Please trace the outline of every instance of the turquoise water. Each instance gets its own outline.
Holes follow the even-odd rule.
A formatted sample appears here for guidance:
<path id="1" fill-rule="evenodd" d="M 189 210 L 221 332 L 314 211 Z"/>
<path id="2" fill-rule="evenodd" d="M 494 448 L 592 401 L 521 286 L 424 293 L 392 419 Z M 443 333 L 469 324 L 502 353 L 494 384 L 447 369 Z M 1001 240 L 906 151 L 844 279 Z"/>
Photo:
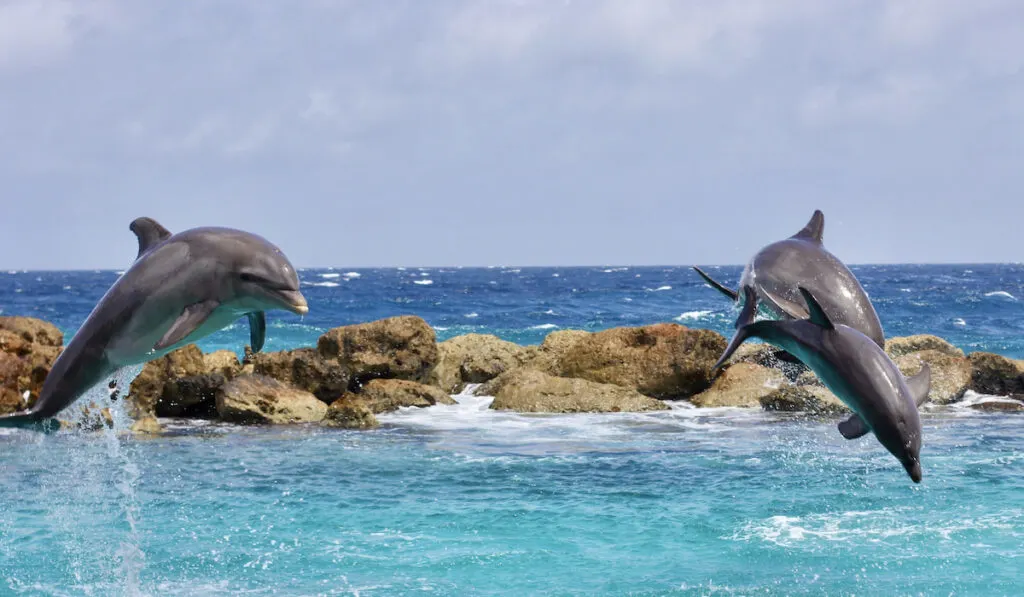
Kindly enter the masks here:
<path id="1" fill-rule="evenodd" d="M 739 409 L 693 409 L 682 403 L 664 413 L 600 415 L 520 415 L 489 411 L 487 397 L 458 396 L 459 404 L 383 415 L 381 429 L 365 432 L 304 428 L 245 428 L 169 420 L 170 436 L 134 440 L 110 431 L 43 435 L 0 429 L 0 594 L 25 595 L 908 595 L 1018 595 L 1024 560 L 1024 416 L 980 413 L 964 406 L 924 407 L 923 483 L 914 486 L 896 461 L 874 440 L 842 440 L 832 419 L 811 419 Z M 534 343 L 554 328 L 594 328 L 672 320 L 726 332 L 735 311 L 681 268 L 568 268 L 525 270 L 366 270 L 359 276 L 327 271 L 302 273 L 312 310 L 308 318 L 271 314 L 269 350 L 307 343 L 327 327 L 406 312 L 424 315 L 442 338 L 474 330 Z M 1023 357 L 1021 266 L 875 266 L 858 270 L 890 335 L 937 332 L 963 347 Z M 53 320 L 70 333 L 116 276 L 109 272 L 0 273 L 0 306 L 5 314 L 37 315 Z M 238 324 L 203 343 L 205 349 L 242 347 L 248 331 Z M 726 283 L 738 269 L 721 269 Z"/>

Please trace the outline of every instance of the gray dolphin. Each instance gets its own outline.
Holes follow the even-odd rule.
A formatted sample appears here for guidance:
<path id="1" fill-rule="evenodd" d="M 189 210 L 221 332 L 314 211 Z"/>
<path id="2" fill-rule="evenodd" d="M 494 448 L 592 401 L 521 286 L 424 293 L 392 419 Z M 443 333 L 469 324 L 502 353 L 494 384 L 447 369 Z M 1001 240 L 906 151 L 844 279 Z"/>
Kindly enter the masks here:
<path id="1" fill-rule="evenodd" d="M 297 272 L 279 248 L 257 235 L 239 230 L 213 227 L 194 228 L 173 235 L 151 218 L 138 218 L 129 225 L 138 238 L 139 248 L 136 260 L 104 295 L 55 362 L 32 409 L 0 418 L 0 427 L 39 425 L 44 428 L 54 427 L 48 420 L 122 367 L 144 363 L 200 339 L 246 315 L 250 324 L 250 337 L 253 351 L 261 350 L 265 337 L 265 310 L 280 309 L 302 315 L 308 312 L 308 303 L 299 290 Z"/>
<path id="2" fill-rule="evenodd" d="M 926 400 L 930 384 L 930 368 L 926 363 L 917 375 L 906 379 L 887 354 L 865 335 L 852 327 L 831 321 L 813 295 L 802 286 L 797 288 L 806 302 L 810 319 L 779 321 L 754 321 L 757 299 L 756 291 L 749 285 L 743 287 L 745 302 L 734 337 L 711 372 L 716 373 L 745 339 L 752 337 L 760 338 L 787 351 L 813 370 L 829 389 L 855 413 L 837 425 L 841 434 L 848 439 L 855 439 L 872 431 L 881 444 L 900 461 L 914 482 L 920 482 L 922 475 L 920 460 L 922 429 L 917 407 Z"/>
<path id="3" fill-rule="evenodd" d="M 816 210 L 806 226 L 791 237 L 765 246 L 748 262 L 741 276 L 739 287 L 752 286 L 760 299 L 778 319 L 803 319 L 809 316 L 797 288 L 801 284 L 814 294 L 832 321 L 859 330 L 870 338 L 880 347 L 884 347 L 885 339 L 879 318 L 865 291 L 851 271 L 837 258 L 823 247 L 824 216 L 820 210 Z M 695 265 L 693 269 L 713 287 L 735 301 L 740 299 L 738 293 L 717 282 Z"/>

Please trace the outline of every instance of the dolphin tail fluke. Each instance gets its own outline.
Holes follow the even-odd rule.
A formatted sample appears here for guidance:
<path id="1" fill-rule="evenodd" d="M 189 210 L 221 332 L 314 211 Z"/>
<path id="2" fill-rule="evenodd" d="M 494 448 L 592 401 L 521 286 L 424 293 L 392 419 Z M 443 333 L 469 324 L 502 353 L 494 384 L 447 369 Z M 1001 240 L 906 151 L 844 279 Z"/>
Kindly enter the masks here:
<path id="1" fill-rule="evenodd" d="M 713 279 L 706 273 L 697 266 L 692 266 L 693 269 L 711 286 L 734 301 L 738 300 L 738 292 L 731 290 Z"/>
<path id="2" fill-rule="evenodd" d="M 757 295 L 753 287 L 746 284 L 743 288 L 744 296 L 744 304 L 740 315 L 736 323 L 737 330 L 721 357 L 710 370 L 713 378 L 725 363 L 744 341 L 752 335 L 756 335 L 757 329 L 754 320 L 757 308 Z"/>
<path id="3" fill-rule="evenodd" d="M 55 419 L 42 419 L 36 414 L 31 411 L 22 411 L 17 413 L 0 417 L 0 427 L 5 428 L 22 428 L 45 432 L 54 431 L 60 427 L 60 423 Z"/>
<path id="4" fill-rule="evenodd" d="M 906 379 L 907 386 L 910 391 L 916 406 L 920 407 L 927 399 L 929 394 L 931 373 L 930 367 L 927 363 L 923 363 L 920 371 L 915 375 Z"/>

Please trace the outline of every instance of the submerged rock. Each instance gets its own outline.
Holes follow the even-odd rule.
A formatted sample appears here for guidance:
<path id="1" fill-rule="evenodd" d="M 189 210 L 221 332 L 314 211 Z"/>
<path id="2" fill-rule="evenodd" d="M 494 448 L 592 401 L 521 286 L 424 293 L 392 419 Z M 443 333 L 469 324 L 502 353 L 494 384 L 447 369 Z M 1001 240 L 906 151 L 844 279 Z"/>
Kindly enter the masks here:
<path id="1" fill-rule="evenodd" d="M 219 389 L 216 399 L 216 409 L 222 420 L 242 424 L 289 424 L 318 422 L 324 417 L 328 406 L 308 392 L 287 386 L 278 381 L 268 377 L 256 375 L 242 375 L 229 382 Z"/>
<path id="2" fill-rule="evenodd" d="M 496 397 L 489 408 L 497 410 L 510 410 L 527 413 L 631 412 L 665 410 L 669 407 L 659 400 L 645 396 L 630 388 L 584 380 L 552 376 L 533 369 L 519 368 L 503 374 L 482 386 L 477 393 L 481 395 L 490 395 Z"/>
<path id="3" fill-rule="evenodd" d="M 725 369 L 712 384 L 710 388 L 692 398 L 691 403 L 699 407 L 760 407 L 760 399 L 772 393 L 787 381 L 779 371 L 751 363 L 736 363 Z"/>
<path id="4" fill-rule="evenodd" d="M 965 357 L 964 352 L 947 341 L 937 336 L 925 334 L 921 334 L 903 337 L 894 337 L 886 340 L 885 351 L 892 359 L 909 354 L 922 351 L 936 351 L 952 357 Z"/>
<path id="5" fill-rule="evenodd" d="M 948 352 L 928 349 L 896 357 L 894 361 L 904 376 L 909 377 L 919 373 L 924 363 L 928 363 L 931 370 L 931 377 L 928 401 L 937 404 L 947 404 L 961 400 L 970 385 L 972 372 L 970 363 L 965 357 L 952 355 Z"/>
<path id="6" fill-rule="evenodd" d="M 977 393 L 1001 396 L 1016 397 L 1024 397 L 1024 377 L 1016 362 L 1000 355 L 984 352 L 974 352 L 967 356 L 972 370 L 970 388 Z"/>
<path id="7" fill-rule="evenodd" d="M 434 331 L 422 318 L 414 316 L 399 316 L 366 323 L 333 328 L 318 339 L 317 350 L 321 358 L 339 363 L 350 375 L 350 386 L 355 387 L 375 378 L 402 379 L 424 383 L 428 383 L 431 372 L 438 362 L 439 355 Z"/>
<path id="8" fill-rule="evenodd" d="M 375 414 L 394 411 L 402 407 L 427 407 L 439 404 L 451 405 L 456 403 L 447 392 L 435 387 L 405 380 L 389 379 L 375 379 L 366 383 L 355 396 Z M 351 393 L 345 396 L 353 396 Z"/>
<path id="9" fill-rule="evenodd" d="M 710 369 L 726 347 L 726 340 L 719 334 L 711 330 L 687 328 L 677 324 L 665 323 L 633 328 L 627 327 L 614 328 L 581 337 L 560 357 L 557 369 L 557 375 L 632 388 L 648 396 L 667 399 L 687 398 L 708 388 L 711 384 Z"/>
<path id="10" fill-rule="evenodd" d="M 506 371 L 521 365 L 528 352 L 527 348 L 488 334 L 468 334 L 452 338 L 437 345 L 439 357 L 436 367 L 431 372 L 430 383 L 449 393 L 457 393 L 463 389 L 465 384 L 486 382 Z"/>
<path id="11" fill-rule="evenodd" d="M 822 386 L 784 386 L 759 399 L 763 409 L 772 411 L 805 412 L 816 414 L 842 414 L 850 411 L 842 401 L 826 388 Z"/>

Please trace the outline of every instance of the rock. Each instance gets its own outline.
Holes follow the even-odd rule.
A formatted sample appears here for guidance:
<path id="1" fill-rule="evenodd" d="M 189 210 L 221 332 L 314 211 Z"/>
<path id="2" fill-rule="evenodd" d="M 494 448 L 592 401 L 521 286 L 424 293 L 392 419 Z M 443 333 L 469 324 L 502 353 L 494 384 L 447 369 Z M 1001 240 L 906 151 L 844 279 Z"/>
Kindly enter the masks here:
<path id="1" fill-rule="evenodd" d="M 370 407 L 362 401 L 348 394 L 330 404 L 321 425 L 328 427 L 351 429 L 370 429 L 378 427 L 379 423 Z"/>
<path id="2" fill-rule="evenodd" d="M 477 334 L 468 334 L 452 338 L 437 345 L 439 356 L 438 362 L 430 377 L 430 383 L 451 394 L 460 392 L 467 383 L 482 383 L 490 380 L 504 372 L 522 364 L 524 355 L 529 352 L 525 348 L 514 343 L 503 340 L 493 335 Z"/>
<path id="3" fill-rule="evenodd" d="M 59 348 L 63 346 L 63 333 L 54 325 L 46 321 L 30 317 L 0 316 L 0 330 L 13 332 L 27 343 Z"/>
<path id="4" fill-rule="evenodd" d="M 525 368 L 518 368 L 503 374 L 481 387 L 480 394 L 495 396 L 490 408 L 498 410 L 511 410 L 519 412 L 546 413 L 609 412 L 632 412 L 664 410 L 669 407 L 660 401 L 643 395 L 632 389 L 580 379 L 575 379 L 552 376 L 536 370 Z"/>
<path id="5" fill-rule="evenodd" d="M 581 330 L 557 330 L 548 334 L 539 347 L 527 347 L 523 354 L 523 360 L 524 366 L 551 374 L 556 376 L 561 369 L 562 359 L 566 353 L 578 343 L 583 340 L 590 337 L 592 333 Z"/>
<path id="6" fill-rule="evenodd" d="M 63 335 L 56 326 L 38 319 L 25 317 L 0 317 L 0 409 L 0 414 L 7 414 L 31 406 L 38 397 L 45 379 L 62 349 Z M 28 391 L 28 398 L 23 397 Z"/>
<path id="7" fill-rule="evenodd" d="M 203 374 L 171 379 L 166 381 L 161 395 L 153 406 L 157 417 L 175 417 L 208 419 L 217 418 L 216 402 L 217 391 L 229 380 L 221 373 L 205 373 Z"/>
<path id="8" fill-rule="evenodd" d="M 139 419 L 134 422 L 130 429 L 132 433 L 140 435 L 155 435 L 163 433 L 163 427 L 155 417 L 148 416 Z"/>
<path id="9" fill-rule="evenodd" d="M 394 411 L 404 406 L 425 407 L 432 406 L 436 404 L 457 404 L 447 392 L 435 387 L 404 380 L 390 379 L 374 379 L 364 385 L 358 395 L 359 400 L 369 408 L 375 414 Z"/>
<path id="10" fill-rule="evenodd" d="M 712 384 L 710 388 L 692 398 L 691 403 L 699 407 L 759 407 L 761 398 L 770 394 L 785 383 L 785 377 L 778 371 L 750 363 L 736 363 L 725 369 Z"/>
<path id="11" fill-rule="evenodd" d="M 1013 397 L 1024 396 L 1024 377 L 1016 363 L 1012 360 L 997 354 L 982 352 L 974 352 L 967 356 L 971 367 L 971 379 L 970 390 L 983 394 Z"/>
<path id="12" fill-rule="evenodd" d="M 849 409 L 833 394 L 826 388 L 822 386 L 790 386 L 781 387 L 759 400 L 764 410 L 793 412 L 797 411 L 818 414 L 826 414 L 831 415 L 848 413 Z"/>
<path id="13" fill-rule="evenodd" d="M 324 402 L 332 402 L 346 392 L 349 388 L 350 376 L 346 368 L 336 361 L 322 358 L 315 348 L 301 348 L 295 350 L 267 353 L 259 353 L 253 356 L 253 372 L 258 375 L 265 375 L 299 389 L 312 393 Z"/>
<path id="14" fill-rule="evenodd" d="M 202 356 L 207 373 L 214 373 L 222 375 L 227 380 L 232 379 L 241 372 L 241 365 L 235 352 L 228 350 L 219 350 Z"/>
<path id="15" fill-rule="evenodd" d="M 687 328 L 678 324 L 662 323 L 637 328 L 624 327 L 609 329 L 582 337 L 569 348 L 559 360 L 557 375 L 632 388 L 648 396 L 669 399 L 687 398 L 708 388 L 711 384 L 710 369 L 725 349 L 726 341 L 721 335 L 710 330 Z"/>
<path id="16" fill-rule="evenodd" d="M 136 419 L 157 415 L 158 405 L 164 398 L 167 387 L 180 379 L 206 374 L 206 366 L 202 352 L 195 344 L 189 344 L 157 359 L 147 362 L 130 385 L 127 400 L 130 416 Z M 194 401 L 183 399 L 180 390 L 170 389 L 171 409 L 178 408 L 177 403 L 196 403 L 202 400 Z"/>
<path id="17" fill-rule="evenodd" d="M 350 373 L 350 386 L 355 387 L 375 378 L 402 379 L 424 383 L 428 383 L 431 372 L 438 362 L 439 355 L 434 331 L 423 319 L 413 316 L 399 316 L 361 324 L 345 326 L 330 330 L 319 338 L 317 348 L 319 355 L 326 360 L 340 363 Z"/>
<path id="18" fill-rule="evenodd" d="M 285 424 L 319 422 L 324 417 L 328 406 L 308 392 L 289 387 L 272 378 L 256 375 L 246 375 L 237 377 L 220 388 L 216 398 L 216 409 L 222 420 L 242 424 Z"/>
<path id="19" fill-rule="evenodd" d="M 937 336 L 925 334 L 921 334 L 904 337 L 896 337 L 886 340 L 885 351 L 892 359 L 912 353 L 927 350 L 933 350 L 954 357 L 964 357 L 964 352 L 947 341 Z"/>
<path id="20" fill-rule="evenodd" d="M 0 386 L 0 415 L 3 415 L 17 412 L 26 408 L 27 406 L 22 394 L 15 389 L 7 387 Z"/>
<path id="21" fill-rule="evenodd" d="M 899 356 L 894 359 L 895 364 L 899 367 L 904 376 L 910 377 L 920 372 L 923 363 L 928 363 L 931 370 L 931 381 L 928 400 L 936 404 L 948 404 L 960 400 L 970 385 L 972 373 L 970 362 L 962 356 L 955 356 L 943 351 L 928 349 Z"/>
<path id="22" fill-rule="evenodd" d="M 980 402 L 974 403 L 969 406 L 973 409 L 988 412 L 1019 412 L 1024 411 L 1024 402 L 1017 400 L 986 400 Z"/>

